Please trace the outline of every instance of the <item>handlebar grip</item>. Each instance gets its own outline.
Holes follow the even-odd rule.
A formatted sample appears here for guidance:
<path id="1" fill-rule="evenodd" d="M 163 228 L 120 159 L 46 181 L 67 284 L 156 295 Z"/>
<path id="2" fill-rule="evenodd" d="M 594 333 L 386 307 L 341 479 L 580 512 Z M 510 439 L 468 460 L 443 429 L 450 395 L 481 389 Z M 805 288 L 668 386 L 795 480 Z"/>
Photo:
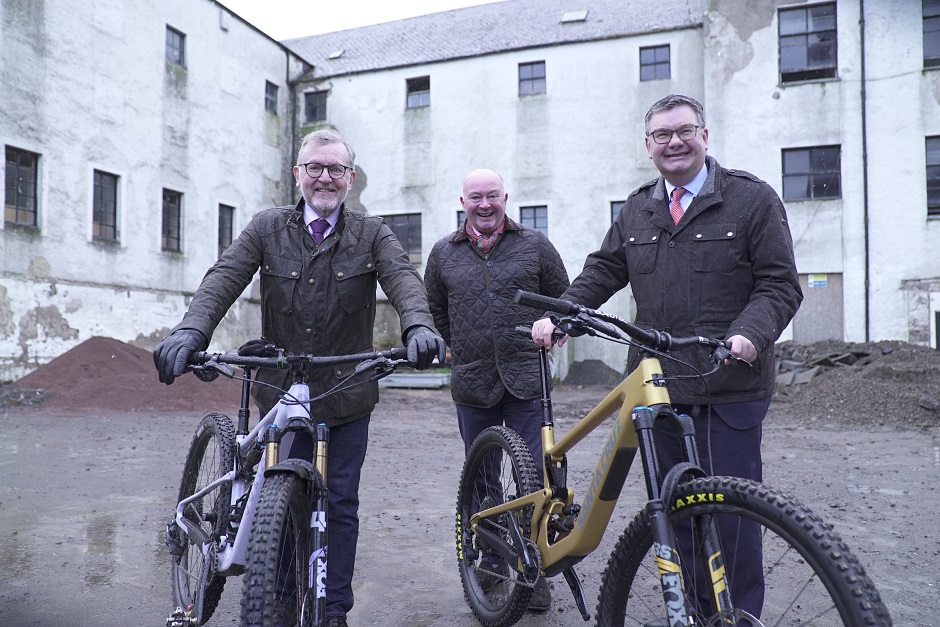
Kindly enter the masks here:
<path id="1" fill-rule="evenodd" d="M 391 349 L 390 349 L 385 353 L 388 359 L 397 360 L 407 360 L 407 348 L 403 347 L 396 347 Z"/>
<path id="2" fill-rule="evenodd" d="M 550 297 L 535 293 L 518 290 L 514 298 L 514 302 L 520 304 L 545 310 L 559 313 L 563 315 L 577 315 L 581 310 L 580 306 L 569 301 Z"/>

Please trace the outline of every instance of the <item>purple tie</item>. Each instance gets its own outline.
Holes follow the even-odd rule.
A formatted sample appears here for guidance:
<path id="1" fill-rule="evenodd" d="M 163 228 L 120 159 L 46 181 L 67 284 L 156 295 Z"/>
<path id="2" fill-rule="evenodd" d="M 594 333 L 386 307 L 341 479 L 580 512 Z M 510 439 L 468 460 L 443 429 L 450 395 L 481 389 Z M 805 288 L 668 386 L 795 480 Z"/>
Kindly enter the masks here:
<path id="1" fill-rule="evenodd" d="M 312 236 L 317 244 L 321 244 L 324 239 L 324 234 L 330 226 L 329 222 L 322 218 L 318 218 L 311 222 L 309 226 Z"/>

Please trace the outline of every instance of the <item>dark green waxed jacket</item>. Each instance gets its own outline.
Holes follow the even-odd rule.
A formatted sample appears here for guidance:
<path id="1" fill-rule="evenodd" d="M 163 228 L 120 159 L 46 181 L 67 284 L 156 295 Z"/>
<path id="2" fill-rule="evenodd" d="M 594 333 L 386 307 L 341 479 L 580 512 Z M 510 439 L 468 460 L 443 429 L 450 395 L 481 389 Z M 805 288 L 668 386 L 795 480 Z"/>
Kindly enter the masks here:
<path id="1" fill-rule="evenodd" d="M 179 327 L 197 329 L 209 337 L 234 302 L 259 270 L 263 336 L 290 352 L 330 355 L 372 351 L 377 287 L 378 283 L 400 316 L 403 334 L 416 325 L 433 328 L 423 282 L 383 218 L 343 208 L 336 230 L 318 247 L 302 221 L 303 199 L 295 206 L 276 207 L 259 212 L 205 275 Z M 314 415 L 331 426 L 358 419 L 370 413 L 378 400 L 378 383 L 372 382 L 338 393 L 313 404 Z M 311 397 L 332 388 L 354 368 L 355 364 L 310 372 Z M 264 412 L 275 404 L 280 393 L 257 384 L 252 392 Z M 285 372 L 260 371 L 258 378 L 284 389 L 290 385 Z"/>

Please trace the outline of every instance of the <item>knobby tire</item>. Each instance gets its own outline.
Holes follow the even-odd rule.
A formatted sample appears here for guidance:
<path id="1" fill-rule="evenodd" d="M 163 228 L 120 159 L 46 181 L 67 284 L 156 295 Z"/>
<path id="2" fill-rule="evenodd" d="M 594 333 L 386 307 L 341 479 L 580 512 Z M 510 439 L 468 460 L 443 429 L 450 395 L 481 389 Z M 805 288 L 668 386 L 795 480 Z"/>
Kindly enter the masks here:
<path id="1" fill-rule="evenodd" d="M 213 413 L 205 416 L 197 428 L 186 459 L 179 493 L 178 502 L 192 495 L 233 468 L 235 451 L 234 429 L 229 418 L 223 414 Z M 196 611 L 196 624 L 201 625 L 207 622 L 217 608 L 226 578 L 215 575 L 214 552 L 206 559 L 201 549 L 185 533 L 179 532 L 182 549 L 181 555 L 172 555 L 171 576 L 172 592 L 175 605 L 185 609 L 203 607 L 201 612 Z M 183 513 L 186 518 L 196 523 L 215 541 L 227 530 L 232 485 L 226 482 L 210 493 L 190 504 Z"/>
<path id="2" fill-rule="evenodd" d="M 474 615 L 483 627 L 506 627 L 518 621 L 526 610 L 533 591 L 532 582 L 526 582 L 514 564 L 505 565 L 506 571 L 494 574 L 479 568 L 484 554 L 493 554 L 479 537 L 472 533 L 468 526 L 471 515 L 478 511 L 533 492 L 540 488 L 538 471 L 528 448 L 523 439 L 512 429 L 500 426 L 486 429 L 474 441 L 467 455 L 460 479 L 456 518 L 458 566 L 466 600 Z M 531 526 L 532 507 L 505 515 L 515 517 L 524 538 L 528 538 Z M 483 521 L 495 530 L 508 529 L 507 518 Z"/>
<path id="3" fill-rule="evenodd" d="M 308 594 L 309 527 L 312 507 L 308 482 L 292 472 L 274 474 L 266 478 L 261 490 L 248 547 L 247 569 L 244 577 L 241 608 L 241 627 L 275 627 L 282 624 L 312 627 L 312 594 Z"/>
<path id="4" fill-rule="evenodd" d="M 874 585 L 856 558 L 832 528 L 803 505 L 765 485 L 737 478 L 709 477 L 679 485 L 671 509 L 670 522 L 693 521 L 716 514 L 723 514 L 725 520 L 746 519 L 759 523 L 762 540 L 765 589 L 761 620 L 764 625 L 890 626 L 891 619 Z M 652 545 L 650 522 L 645 510 L 639 513 L 621 535 L 610 557 L 602 580 L 597 609 L 598 627 L 641 625 L 666 616 Z M 693 590 L 688 570 L 691 564 L 708 559 L 693 549 L 680 555 L 687 598 L 695 598 L 698 591 L 705 598 L 705 590 Z M 696 625 L 722 625 L 712 610 L 703 610 Z M 730 567 L 727 571 L 732 593 L 736 587 Z M 726 541 L 723 549 L 726 555 L 731 548 Z"/>

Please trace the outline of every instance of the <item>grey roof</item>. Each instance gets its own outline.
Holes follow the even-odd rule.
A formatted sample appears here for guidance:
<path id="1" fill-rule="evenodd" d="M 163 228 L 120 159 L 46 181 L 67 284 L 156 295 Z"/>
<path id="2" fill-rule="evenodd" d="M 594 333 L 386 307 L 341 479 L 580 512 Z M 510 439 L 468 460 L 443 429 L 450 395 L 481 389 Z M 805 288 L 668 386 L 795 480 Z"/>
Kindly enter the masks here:
<path id="1" fill-rule="evenodd" d="M 701 26 L 703 17 L 702 0 L 505 0 L 490 4 L 448 11 L 387 23 L 283 41 L 285 45 L 316 66 L 315 77 L 327 77 L 443 61 L 507 51 Z M 562 23 L 563 13 L 584 11 L 588 12 L 585 20 Z M 329 58 L 342 50 L 342 55 Z"/>

